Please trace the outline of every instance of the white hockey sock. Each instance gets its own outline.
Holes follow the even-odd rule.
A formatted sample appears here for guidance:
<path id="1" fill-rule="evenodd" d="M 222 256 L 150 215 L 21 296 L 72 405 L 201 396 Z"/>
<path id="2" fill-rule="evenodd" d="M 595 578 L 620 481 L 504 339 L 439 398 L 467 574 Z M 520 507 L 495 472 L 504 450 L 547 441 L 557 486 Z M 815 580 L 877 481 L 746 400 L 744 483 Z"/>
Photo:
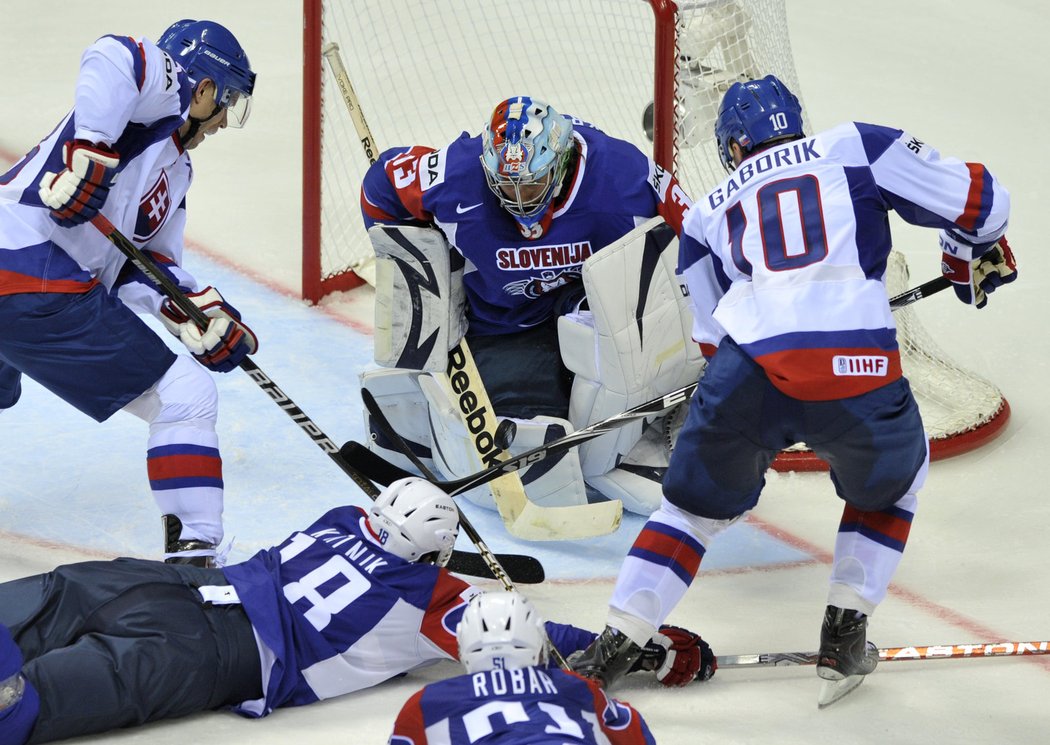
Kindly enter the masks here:
<path id="1" fill-rule="evenodd" d="M 890 508 L 877 512 L 862 512 L 846 504 L 836 540 L 828 603 L 836 607 L 854 609 L 870 615 L 885 597 L 890 582 L 899 564 L 908 536 L 917 501 L 916 493 L 909 492 Z"/>
<path id="2" fill-rule="evenodd" d="M 664 498 L 659 509 L 653 513 L 635 540 L 621 568 L 610 604 L 608 625 L 621 631 L 639 645 L 644 645 L 685 594 L 698 570 L 707 545 L 735 520 L 713 520 L 689 514 L 672 505 Z"/>
<path id="3" fill-rule="evenodd" d="M 175 514 L 183 524 L 181 540 L 201 540 L 218 545 L 222 539 L 223 486 L 221 461 L 215 427 L 217 416 L 217 390 L 210 374 L 189 357 L 180 355 L 158 383 L 124 409 L 150 423 L 150 433 L 147 446 L 147 470 L 154 498 L 162 514 Z"/>

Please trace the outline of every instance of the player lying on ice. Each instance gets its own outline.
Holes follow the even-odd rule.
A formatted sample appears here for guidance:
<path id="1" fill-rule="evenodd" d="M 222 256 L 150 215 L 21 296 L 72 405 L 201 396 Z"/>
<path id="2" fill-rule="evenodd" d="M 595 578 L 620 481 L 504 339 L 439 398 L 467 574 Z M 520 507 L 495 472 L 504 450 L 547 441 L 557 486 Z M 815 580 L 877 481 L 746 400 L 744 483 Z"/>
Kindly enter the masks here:
<path id="1" fill-rule="evenodd" d="M 459 512 L 453 500 L 429 482 L 411 477 L 389 485 L 368 510 L 353 506 L 334 508 L 306 529 L 243 562 L 217 569 L 125 558 L 65 565 L 52 572 L 0 584 L 0 745 L 44 742 L 226 707 L 248 717 L 264 717 L 277 707 L 303 705 L 366 688 L 435 661 L 457 659 L 454 631 L 469 598 L 481 591 L 444 569 L 459 532 Z M 716 669 L 714 655 L 699 635 L 668 625 L 653 635 L 633 669 L 654 671 L 662 684 L 675 686 L 709 678 Z M 596 635 L 571 626 L 548 622 L 545 630 L 563 656 L 585 648 Z"/>
<path id="2" fill-rule="evenodd" d="M 652 745 L 656 742 L 640 713 L 625 702 L 608 697 L 596 682 L 548 665 L 548 644 L 546 626 L 529 600 L 519 593 L 498 591 L 476 594 L 470 601 L 457 628 L 459 658 L 467 674 L 427 685 L 406 702 L 396 720 L 389 745 L 467 745 L 474 743 L 556 742 L 562 745 L 575 743 L 621 745 Z"/>
<path id="3" fill-rule="evenodd" d="M 481 467 L 473 417 L 490 416 L 461 391 L 442 390 L 425 371 L 446 371 L 448 351 L 463 340 L 474 360 L 496 414 L 517 424 L 511 452 L 516 454 L 694 381 L 703 359 L 689 339 L 688 307 L 674 274 L 680 218 L 689 201 L 673 177 L 632 144 L 613 137 L 534 98 L 519 96 L 500 102 L 476 137 L 466 133 L 440 149 L 421 146 L 394 148 L 383 152 L 362 181 L 361 206 L 377 257 L 376 362 L 389 369 L 365 372 L 361 384 L 374 395 L 396 430 L 448 478 L 467 476 Z M 589 495 L 621 500 L 630 511 L 648 515 L 659 503 L 661 470 L 667 466 L 668 439 L 662 427 L 652 426 L 643 438 L 642 420 L 530 469 L 523 475 L 529 499 L 545 507 L 587 504 Z M 401 466 L 411 466 L 380 438 L 373 447 Z M 492 496 L 485 488 L 467 493 L 468 498 L 492 508 Z M 634 238 L 611 255 L 611 247 L 630 234 Z M 659 215 L 667 224 L 651 226 Z M 392 234 L 383 227 L 405 228 Z"/>
<path id="4" fill-rule="evenodd" d="M 610 684 L 632 664 L 642 646 L 686 593 L 712 540 L 757 505 L 769 466 L 779 450 L 803 441 L 828 463 L 837 494 L 845 503 L 837 535 L 817 668 L 823 683 L 818 703 L 828 705 L 857 686 L 877 666 L 877 651 L 866 639 L 867 619 L 883 599 L 904 550 L 929 461 L 928 443 L 915 399 L 901 369 L 895 326 L 882 278 L 891 248 L 888 213 L 895 210 L 907 222 L 940 230 L 941 267 L 961 301 L 981 309 L 994 289 L 1017 278 L 1016 266 L 1005 236 L 1010 205 L 1008 192 L 983 165 L 941 157 L 933 147 L 900 129 L 850 122 L 807 138 L 799 100 L 774 76 L 731 86 L 723 98 L 714 131 L 729 177 L 691 207 L 684 221 L 680 259 L 694 308 L 694 336 L 713 355 L 692 401 L 664 481 L 664 501 L 646 523 L 623 563 L 610 604 L 607 628 L 573 668 Z"/>

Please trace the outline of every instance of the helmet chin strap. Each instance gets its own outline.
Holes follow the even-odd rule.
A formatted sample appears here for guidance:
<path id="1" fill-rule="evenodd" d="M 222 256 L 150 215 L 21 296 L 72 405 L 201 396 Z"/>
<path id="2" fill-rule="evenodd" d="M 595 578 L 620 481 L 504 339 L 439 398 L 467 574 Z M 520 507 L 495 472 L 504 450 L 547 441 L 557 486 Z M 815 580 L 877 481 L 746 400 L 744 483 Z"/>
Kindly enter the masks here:
<path id="1" fill-rule="evenodd" d="M 216 104 L 212 112 L 206 117 L 202 119 L 189 115 L 186 121 L 191 124 L 186 133 L 180 136 L 180 144 L 184 149 L 190 141 L 194 138 L 201 128 L 203 124 L 218 115 L 222 109 L 222 105 Z"/>

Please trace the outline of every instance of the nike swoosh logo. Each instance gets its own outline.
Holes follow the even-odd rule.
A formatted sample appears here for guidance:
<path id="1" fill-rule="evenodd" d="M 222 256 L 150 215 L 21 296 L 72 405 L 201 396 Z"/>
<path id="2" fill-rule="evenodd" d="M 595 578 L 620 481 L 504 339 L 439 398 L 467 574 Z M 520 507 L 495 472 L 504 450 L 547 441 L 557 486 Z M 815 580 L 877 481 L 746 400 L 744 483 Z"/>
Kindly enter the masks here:
<path id="1" fill-rule="evenodd" d="M 457 214 L 464 214 L 482 205 L 482 203 L 479 203 L 468 207 L 464 207 L 460 204 L 457 204 L 456 209 Z"/>

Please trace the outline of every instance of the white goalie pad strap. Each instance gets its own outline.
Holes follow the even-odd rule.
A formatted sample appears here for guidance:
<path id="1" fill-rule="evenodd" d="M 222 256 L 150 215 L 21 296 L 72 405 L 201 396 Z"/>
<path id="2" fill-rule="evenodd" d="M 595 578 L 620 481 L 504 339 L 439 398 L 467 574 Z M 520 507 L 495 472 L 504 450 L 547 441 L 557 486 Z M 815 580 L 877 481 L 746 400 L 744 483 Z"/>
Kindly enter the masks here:
<path id="1" fill-rule="evenodd" d="M 429 406 L 420 389 L 418 379 L 421 374 L 418 370 L 391 369 L 366 370 L 360 374 L 360 387 L 371 392 L 394 430 L 406 440 L 425 465 L 433 468 L 431 433 L 428 416 Z M 369 449 L 396 465 L 414 473 L 419 472 L 408 458 L 397 449 L 373 438 L 374 433 L 370 427 L 368 411 L 363 409 L 365 431 L 369 433 L 367 445 Z"/>
<path id="2" fill-rule="evenodd" d="M 577 429 L 608 417 L 698 379 L 704 362 L 697 346 L 691 340 L 692 314 L 676 273 L 678 241 L 670 227 L 658 216 L 638 227 L 616 242 L 598 251 L 583 264 L 583 279 L 591 315 L 580 313 L 559 318 L 559 340 L 564 364 L 576 374 L 570 400 L 569 419 Z M 644 422 L 638 422 L 581 445 L 581 464 L 587 480 L 611 470 L 631 449 L 642 434 Z"/>
<path id="3" fill-rule="evenodd" d="M 659 507 L 662 499 L 662 477 L 666 469 L 626 465 L 612 469 L 601 475 L 588 478 L 587 483 L 607 498 L 622 500 L 625 509 L 633 513 L 648 516 Z"/>
<path id="4" fill-rule="evenodd" d="M 419 370 L 440 371 L 445 369 L 448 351 L 461 339 L 466 330 L 465 299 L 462 283 L 462 270 L 453 271 L 449 247 L 443 235 L 435 229 L 409 226 L 375 225 L 368 231 L 376 256 L 374 359 L 378 365 Z"/>

